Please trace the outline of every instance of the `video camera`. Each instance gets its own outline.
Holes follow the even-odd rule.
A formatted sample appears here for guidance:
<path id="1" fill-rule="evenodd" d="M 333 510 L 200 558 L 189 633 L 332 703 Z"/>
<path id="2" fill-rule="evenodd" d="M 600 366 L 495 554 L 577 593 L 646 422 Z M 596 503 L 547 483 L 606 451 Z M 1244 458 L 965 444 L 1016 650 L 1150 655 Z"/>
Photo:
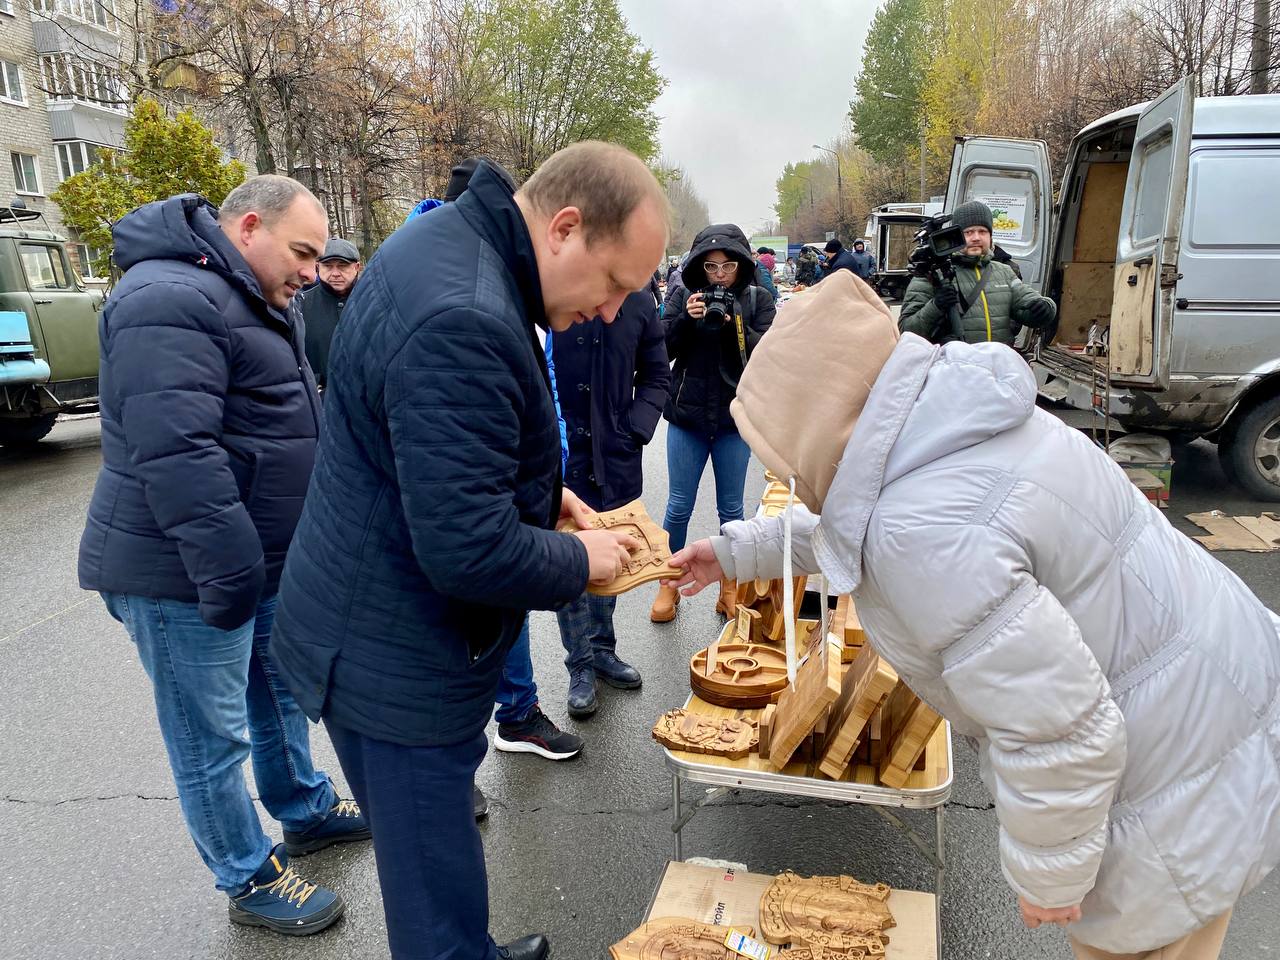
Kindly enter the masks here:
<path id="1" fill-rule="evenodd" d="M 908 259 L 915 275 L 929 280 L 935 289 L 943 284 L 955 284 L 955 272 L 951 256 L 967 247 L 964 235 L 964 228 L 948 224 L 951 218 L 948 213 L 926 219 L 914 237 L 916 246 Z M 959 340 L 964 341 L 963 326 L 960 309 L 952 307 L 948 319 L 954 336 Z"/>

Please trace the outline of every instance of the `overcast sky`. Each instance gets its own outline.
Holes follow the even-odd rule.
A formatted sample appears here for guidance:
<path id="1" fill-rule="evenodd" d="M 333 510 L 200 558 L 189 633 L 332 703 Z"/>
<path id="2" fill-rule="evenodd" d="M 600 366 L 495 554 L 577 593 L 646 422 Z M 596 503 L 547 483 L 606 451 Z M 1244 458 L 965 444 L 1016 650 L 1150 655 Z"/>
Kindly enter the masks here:
<path id="1" fill-rule="evenodd" d="M 820 156 L 811 144 L 826 144 L 840 133 L 852 94 L 853 77 L 878 0 L 712 0 L 618 0 L 634 32 L 656 55 L 659 70 L 670 83 L 654 107 L 661 120 L 660 136 L 663 156 L 687 169 L 695 187 L 707 201 L 713 222 L 735 222 L 749 234 L 774 215 L 775 183 L 786 164 Z"/>

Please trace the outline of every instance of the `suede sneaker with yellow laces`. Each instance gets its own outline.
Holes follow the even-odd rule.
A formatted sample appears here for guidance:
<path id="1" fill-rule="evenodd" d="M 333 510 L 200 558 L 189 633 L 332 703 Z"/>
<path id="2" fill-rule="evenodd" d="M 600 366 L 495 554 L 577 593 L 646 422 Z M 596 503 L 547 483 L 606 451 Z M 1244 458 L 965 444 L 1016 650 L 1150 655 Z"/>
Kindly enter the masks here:
<path id="1" fill-rule="evenodd" d="M 232 922 L 245 925 L 265 927 L 281 934 L 299 936 L 318 932 L 332 925 L 344 913 L 345 903 L 339 895 L 301 877 L 289 863 L 288 855 L 283 844 L 278 844 L 244 890 L 230 897 L 229 917 Z"/>
<path id="2" fill-rule="evenodd" d="M 292 857 L 306 856 L 338 843 L 359 841 L 371 838 L 371 832 L 367 820 L 354 800 L 340 799 L 322 820 L 305 832 L 284 831 L 284 840 L 288 855 Z"/>

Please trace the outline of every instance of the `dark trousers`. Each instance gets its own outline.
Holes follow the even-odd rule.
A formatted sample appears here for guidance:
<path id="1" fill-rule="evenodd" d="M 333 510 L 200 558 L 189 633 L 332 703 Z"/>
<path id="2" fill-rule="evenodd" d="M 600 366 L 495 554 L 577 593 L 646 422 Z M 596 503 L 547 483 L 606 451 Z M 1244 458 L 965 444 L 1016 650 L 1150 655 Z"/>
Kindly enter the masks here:
<path id="1" fill-rule="evenodd" d="M 616 638 L 614 634 L 613 619 L 617 598 L 596 595 L 584 592 L 579 598 L 557 611 L 557 616 L 563 645 L 566 651 L 565 664 L 571 673 L 574 669 L 593 665 L 596 651 L 614 652 L 616 648 Z"/>
<path id="2" fill-rule="evenodd" d="M 445 747 L 409 747 L 371 738 L 326 720 L 325 724 L 343 770 L 371 828 L 391 954 L 394 960 L 496 960 L 496 945 L 488 933 L 488 888 L 482 844 L 472 811 L 473 777 L 488 748 L 484 732 L 465 742 Z"/>

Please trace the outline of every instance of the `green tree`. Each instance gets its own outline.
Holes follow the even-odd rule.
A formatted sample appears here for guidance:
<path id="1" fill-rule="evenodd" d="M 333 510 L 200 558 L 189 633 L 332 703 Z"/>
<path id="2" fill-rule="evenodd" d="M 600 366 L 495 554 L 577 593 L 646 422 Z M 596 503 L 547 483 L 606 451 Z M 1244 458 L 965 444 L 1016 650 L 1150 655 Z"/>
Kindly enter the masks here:
<path id="1" fill-rule="evenodd" d="M 902 162 L 918 141 L 922 119 L 921 114 L 922 87 L 939 32 L 930 25 L 942 6 L 939 0 L 890 0 L 875 14 L 866 39 L 861 67 L 855 82 L 855 97 L 849 109 L 853 132 L 860 147 L 879 163 L 893 164 Z"/>
<path id="2" fill-rule="evenodd" d="M 83 242 L 103 252 L 95 268 L 109 270 L 112 243 L 111 226 L 128 211 L 141 204 L 187 192 L 198 193 L 217 205 L 244 179 L 244 167 L 236 160 L 224 163 L 211 131 L 186 110 L 170 119 L 156 100 L 140 99 L 126 125 L 123 152 L 101 151 L 98 162 L 85 171 L 66 179 L 51 195 L 62 211 L 65 223 L 74 228 Z"/>
<path id="3" fill-rule="evenodd" d="M 494 0 L 486 10 L 490 26 L 484 51 L 497 82 L 496 124 L 499 142 L 517 179 L 527 178 L 542 161 L 566 145 L 589 139 L 606 140 L 625 146 L 647 161 L 656 158 L 658 119 L 651 107 L 667 83 L 657 70 L 653 52 L 640 44 L 614 0 Z"/>

